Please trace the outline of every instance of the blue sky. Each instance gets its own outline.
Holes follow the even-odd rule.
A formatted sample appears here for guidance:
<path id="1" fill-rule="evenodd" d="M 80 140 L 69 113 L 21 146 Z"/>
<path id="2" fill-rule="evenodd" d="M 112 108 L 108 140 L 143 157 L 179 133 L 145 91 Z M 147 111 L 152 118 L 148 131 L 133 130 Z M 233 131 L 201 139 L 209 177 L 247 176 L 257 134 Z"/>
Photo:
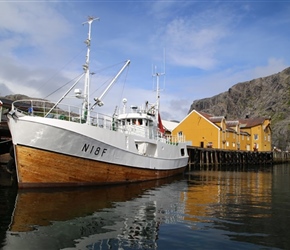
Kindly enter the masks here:
<path id="1" fill-rule="evenodd" d="M 184 118 L 194 100 L 213 96 L 228 90 L 234 84 L 277 73 L 290 65 L 290 1 L 242 1 L 194 1 L 190 0 L 162 1 L 135 0 L 129 1 L 48 1 L 0 1 L 0 96 L 11 94 L 24 94 L 34 97 L 45 97 L 67 82 L 81 73 L 86 51 L 84 41 L 87 36 L 87 26 L 81 25 L 90 16 L 99 17 L 100 21 L 92 23 L 91 71 L 96 72 L 92 79 L 92 93 L 98 96 L 98 91 L 105 81 L 105 69 L 130 58 L 130 68 L 106 96 L 100 112 L 113 113 L 116 105 L 120 107 L 122 98 L 127 97 L 129 105 L 141 105 L 148 100 L 153 102 L 155 98 L 154 85 L 152 77 L 152 65 L 160 73 L 164 71 L 164 50 L 165 52 L 165 78 L 161 78 L 161 113 L 163 118 L 179 120 Z M 50 99 L 56 99 L 60 96 L 54 95 Z M 118 68 L 109 68 L 117 72 Z"/>

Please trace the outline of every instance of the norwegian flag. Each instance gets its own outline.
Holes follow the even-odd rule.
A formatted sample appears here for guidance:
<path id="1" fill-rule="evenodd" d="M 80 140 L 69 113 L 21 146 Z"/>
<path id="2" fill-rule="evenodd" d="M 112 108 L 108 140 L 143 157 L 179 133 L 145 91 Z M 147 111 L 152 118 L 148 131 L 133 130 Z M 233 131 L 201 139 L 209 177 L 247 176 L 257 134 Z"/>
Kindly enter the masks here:
<path id="1" fill-rule="evenodd" d="M 158 112 L 158 124 L 159 132 L 163 134 L 164 134 L 165 130 L 162 123 L 160 114 Z"/>

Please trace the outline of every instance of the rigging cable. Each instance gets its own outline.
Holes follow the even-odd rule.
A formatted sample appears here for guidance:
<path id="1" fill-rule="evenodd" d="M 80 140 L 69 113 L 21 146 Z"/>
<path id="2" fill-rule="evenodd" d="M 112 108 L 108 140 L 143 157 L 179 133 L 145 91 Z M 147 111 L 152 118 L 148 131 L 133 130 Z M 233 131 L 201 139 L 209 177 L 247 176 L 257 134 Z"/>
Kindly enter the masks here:
<path id="1" fill-rule="evenodd" d="M 56 76 L 60 74 L 61 71 L 74 60 L 82 53 L 83 53 L 83 51 L 87 48 L 83 48 L 83 49 L 69 61 L 61 68 L 53 75 L 45 82 L 41 85 L 40 89 L 41 89 L 48 83 Z M 51 95 L 53 94 L 49 94 L 49 95 L 43 98 L 44 99 L 50 96 Z M 58 88 L 57 90 L 52 93 L 54 93 L 58 90 L 62 88 Z M 66 85 L 65 83 L 64 87 Z"/>
<path id="2" fill-rule="evenodd" d="M 47 98 L 55 93 L 70 83 L 81 76 L 83 73 L 79 75 L 73 79 L 69 81 L 54 91 L 42 99 L 47 99 Z"/>

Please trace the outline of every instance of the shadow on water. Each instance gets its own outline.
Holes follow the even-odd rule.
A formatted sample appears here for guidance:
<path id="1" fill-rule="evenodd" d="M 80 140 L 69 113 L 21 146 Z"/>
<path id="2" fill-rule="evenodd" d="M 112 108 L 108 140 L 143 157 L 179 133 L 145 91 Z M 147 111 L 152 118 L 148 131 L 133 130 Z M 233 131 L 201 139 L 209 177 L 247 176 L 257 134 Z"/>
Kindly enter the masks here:
<path id="1" fill-rule="evenodd" d="M 17 193 L 17 188 L 0 187 L 0 249 L 2 249 L 4 242 L 6 238 L 6 229 L 7 231 L 11 222 L 11 217 L 14 210 L 15 201 Z"/>

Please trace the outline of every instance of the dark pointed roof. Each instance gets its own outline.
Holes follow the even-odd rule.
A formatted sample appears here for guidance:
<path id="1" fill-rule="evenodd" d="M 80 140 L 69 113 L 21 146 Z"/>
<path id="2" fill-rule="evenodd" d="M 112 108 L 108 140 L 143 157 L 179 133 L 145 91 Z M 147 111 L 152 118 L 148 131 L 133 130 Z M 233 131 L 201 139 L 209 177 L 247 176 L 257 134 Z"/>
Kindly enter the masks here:
<path id="1" fill-rule="evenodd" d="M 263 124 L 265 120 L 271 120 L 271 118 L 263 117 L 259 117 L 255 118 L 251 118 L 243 119 L 239 119 L 241 129 L 242 128 L 250 128 L 256 126 L 261 125 Z"/>
<path id="2" fill-rule="evenodd" d="M 271 118 L 269 117 L 257 117 L 255 118 L 251 118 L 241 119 L 230 121 L 226 121 L 226 124 L 227 128 L 233 127 L 237 125 L 239 122 L 241 130 L 242 129 L 245 128 L 249 128 L 257 126 L 263 124 L 265 120 L 271 120 Z M 203 116 L 208 120 L 214 124 L 222 121 L 222 119 L 225 119 L 225 116 L 214 116 L 210 114 L 200 111 L 196 111 Z"/>

